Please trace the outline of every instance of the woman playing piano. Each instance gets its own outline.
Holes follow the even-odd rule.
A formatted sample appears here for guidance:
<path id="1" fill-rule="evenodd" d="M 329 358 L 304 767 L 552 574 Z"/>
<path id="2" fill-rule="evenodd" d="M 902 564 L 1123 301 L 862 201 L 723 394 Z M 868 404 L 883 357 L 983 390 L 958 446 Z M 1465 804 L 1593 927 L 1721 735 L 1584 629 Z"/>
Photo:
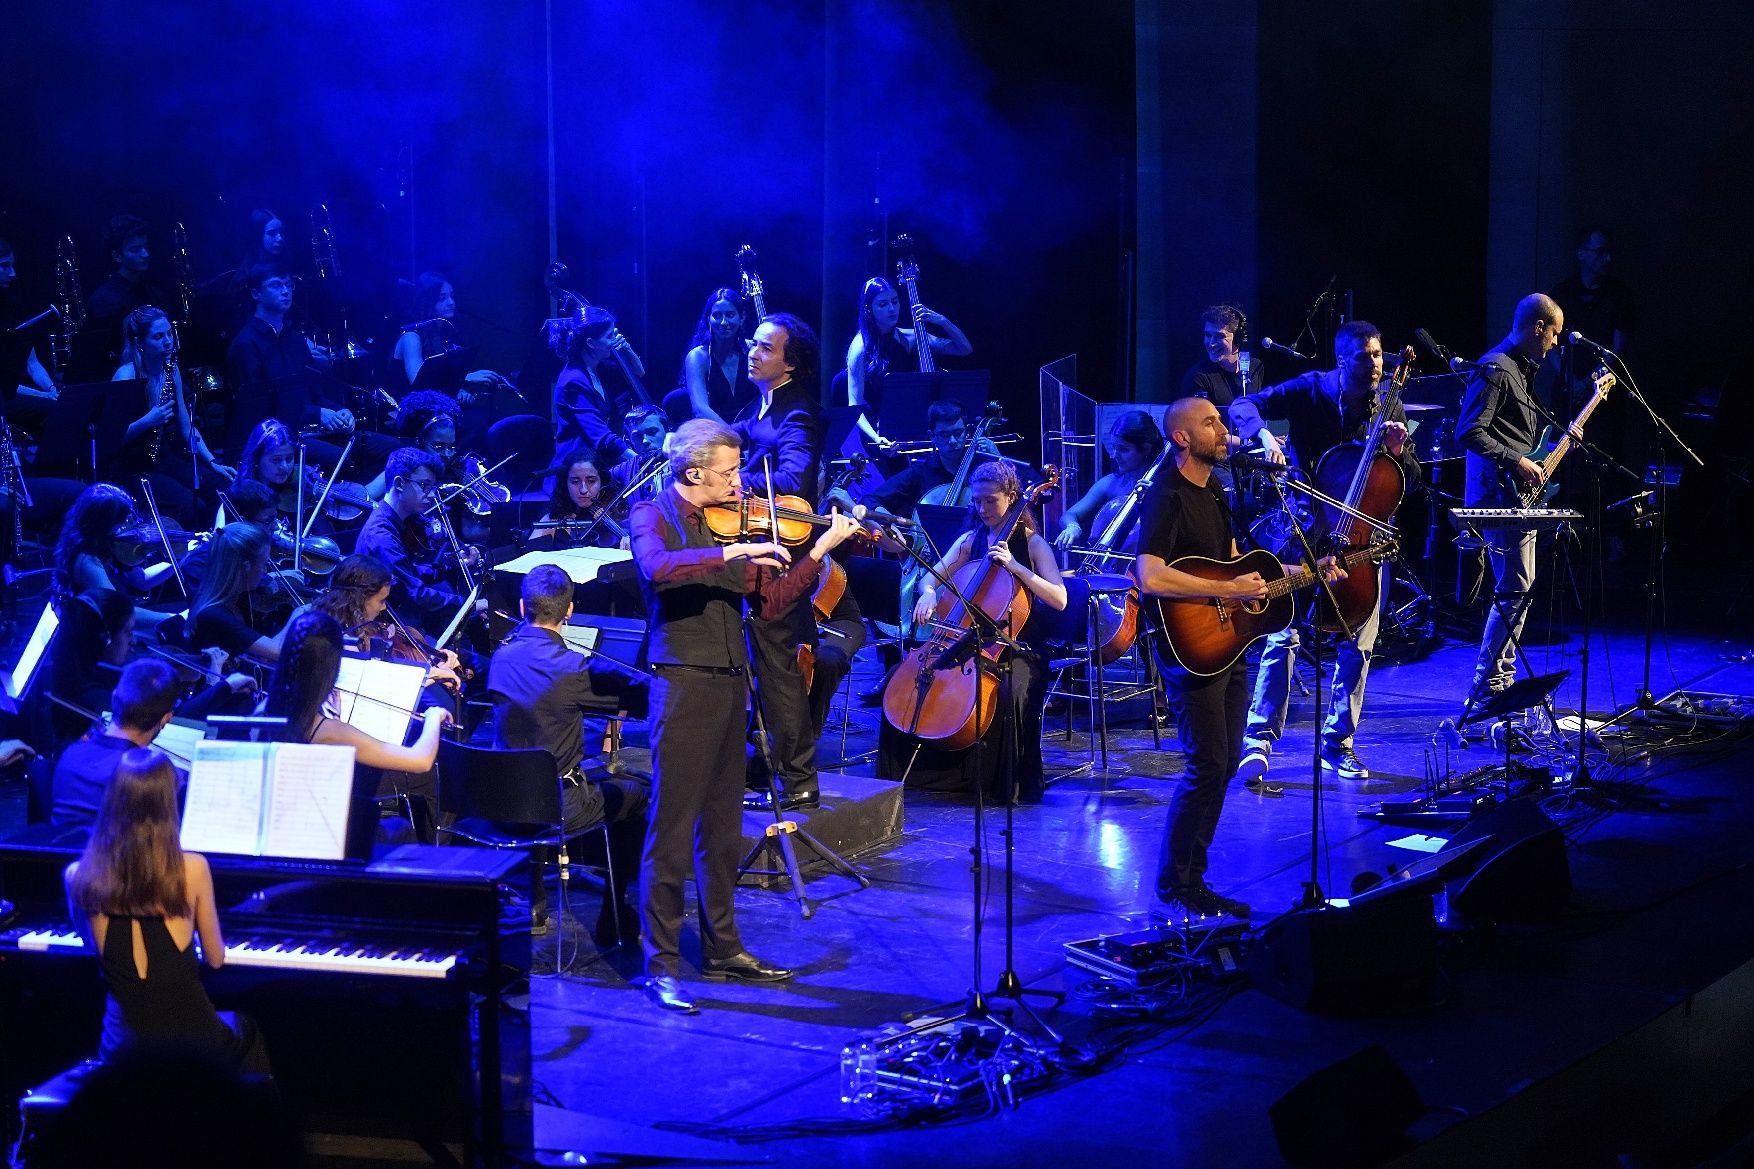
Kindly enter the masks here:
<path id="1" fill-rule="evenodd" d="M 180 848 L 177 777 L 168 756 L 149 747 L 126 751 L 106 789 L 91 836 L 82 857 L 65 869 L 69 913 L 97 951 L 108 995 L 100 1052 L 104 1059 L 131 1045 L 146 1044 L 211 1051 L 249 1073 L 268 1073 L 267 1054 L 254 1024 L 247 1016 L 216 1013 L 200 981 L 199 960 L 216 969 L 223 966 L 225 951 L 210 868 L 204 856 Z M 198 933 L 203 951 L 198 961 L 192 943 Z"/>

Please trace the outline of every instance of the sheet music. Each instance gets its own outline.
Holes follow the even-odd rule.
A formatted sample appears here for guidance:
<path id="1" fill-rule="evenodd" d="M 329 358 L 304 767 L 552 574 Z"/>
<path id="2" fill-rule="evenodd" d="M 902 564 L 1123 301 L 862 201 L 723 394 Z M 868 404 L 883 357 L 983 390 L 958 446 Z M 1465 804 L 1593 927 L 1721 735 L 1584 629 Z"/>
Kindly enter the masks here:
<path id="1" fill-rule="evenodd" d="M 601 630 L 597 627 L 566 624 L 561 627 L 560 633 L 566 645 L 575 651 L 589 655 L 595 650 L 600 639 Z"/>
<path id="2" fill-rule="evenodd" d="M 497 565 L 495 570 L 522 575 L 543 564 L 553 564 L 563 569 L 575 584 L 586 584 L 596 579 L 599 572 L 606 566 L 632 561 L 632 552 L 620 549 L 577 548 L 561 550 L 529 552 L 510 561 Z"/>
<path id="3" fill-rule="evenodd" d="M 265 777 L 264 746 L 257 743 L 205 740 L 196 745 L 180 832 L 181 846 L 192 851 L 257 855 L 261 835 Z"/>
<path id="4" fill-rule="evenodd" d="M 427 675 L 423 667 L 414 664 L 343 656 L 335 694 L 337 717 L 374 738 L 399 745 L 404 742 Z"/>
<path id="5" fill-rule="evenodd" d="M 206 739 L 207 729 L 206 724 L 190 725 L 173 720 L 161 730 L 153 745 L 171 757 L 175 764 L 186 771 L 191 767 L 198 744 Z"/>
<path id="6" fill-rule="evenodd" d="M 0 677 L 4 682 L 5 696 L 14 699 L 21 697 L 28 688 L 50 642 L 58 628 L 58 618 L 51 604 L 45 604 L 43 611 L 17 661 L 10 670 L 0 671 Z"/>
<path id="7" fill-rule="evenodd" d="M 340 861 L 345 857 L 346 833 L 356 755 L 352 746 L 305 744 L 274 744 L 269 750 L 265 785 L 268 802 L 259 855 Z"/>

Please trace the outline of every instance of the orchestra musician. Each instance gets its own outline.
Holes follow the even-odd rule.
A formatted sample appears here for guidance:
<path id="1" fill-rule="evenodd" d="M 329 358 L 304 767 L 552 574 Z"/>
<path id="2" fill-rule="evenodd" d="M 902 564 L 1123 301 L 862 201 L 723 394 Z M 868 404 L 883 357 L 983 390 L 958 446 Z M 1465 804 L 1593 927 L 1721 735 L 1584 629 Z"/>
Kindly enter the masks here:
<path id="1" fill-rule="evenodd" d="M 168 303 L 168 297 L 147 283 L 151 260 L 147 222 L 134 215 L 119 215 L 111 219 L 106 235 L 107 248 L 116 267 L 87 297 L 85 309 L 87 320 L 80 333 L 89 335 L 90 341 L 77 347 L 72 380 L 81 381 L 100 376 L 99 369 L 113 369 L 120 361 L 121 323 L 132 311 L 150 303 Z"/>
<path id="2" fill-rule="evenodd" d="M 1247 705 L 1247 669 L 1242 659 L 1209 679 L 1167 670 L 1165 680 L 1186 762 L 1170 804 L 1155 893 L 1171 911 L 1189 917 L 1227 914 L 1247 918 L 1248 906 L 1211 889 L 1207 883 L 1208 855 L 1224 802 L 1226 785 L 1240 762 Z M 1226 560 L 1240 556 L 1225 499 L 1212 470 L 1229 455 L 1229 434 L 1219 410 L 1205 398 L 1183 398 L 1169 406 L 1163 426 L 1172 448 L 1172 466 L 1166 465 L 1145 500 L 1135 572 L 1142 593 L 1171 599 L 1266 598 L 1268 585 L 1259 573 L 1247 573 L 1226 581 L 1211 581 L 1171 566 L 1186 555 Z M 1343 573 L 1326 561 L 1323 573 L 1334 580 Z"/>
<path id="3" fill-rule="evenodd" d="M 236 392 L 260 384 L 300 378 L 326 370 L 334 363 L 330 354 L 310 340 L 287 318 L 294 301 L 295 279 L 283 265 L 266 263 L 254 267 L 245 275 L 245 285 L 255 309 L 231 341 L 227 353 L 227 382 Z M 322 380 L 311 377 L 318 390 L 306 404 L 298 425 L 317 428 L 326 435 L 344 437 L 355 430 L 355 420 L 350 410 L 331 399 Z M 331 466 L 339 453 L 325 460 Z"/>
<path id="4" fill-rule="evenodd" d="M 683 394 L 665 395 L 664 411 L 680 420 L 690 416 L 729 423 L 739 416 L 756 394 L 747 374 L 747 342 L 744 333 L 746 318 L 736 291 L 722 286 L 709 295 L 683 361 Z"/>
<path id="5" fill-rule="evenodd" d="M 218 462 L 193 422 L 180 368 L 174 364 L 177 340 L 168 314 L 149 304 L 129 313 L 122 325 L 122 364 L 113 372 L 112 381 L 145 380 L 143 396 L 137 405 L 146 411 L 128 425 L 125 442 L 118 456 L 128 472 L 148 478 L 162 511 L 188 522 L 192 517 L 196 484 L 190 451 L 208 477 L 203 490 L 210 496 L 217 482 L 228 482 L 235 477 L 235 470 Z"/>
<path id="6" fill-rule="evenodd" d="M 848 405 L 863 407 L 858 422 L 861 432 L 881 450 L 892 444 L 879 430 L 884 379 L 889 372 L 918 372 L 919 366 L 916 329 L 927 323 L 936 325 L 945 335 L 927 334 L 933 354 L 958 358 L 972 353 L 972 345 L 961 329 L 940 313 L 923 305 L 916 307 L 914 328 L 900 327 L 901 295 L 895 285 L 883 276 L 869 278 L 861 289 L 858 330 L 847 346 L 845 368 Z"/>
<path id="7" fill-rule="evenodd" d="M 27 350 L 23 367 L 0 371 L 0 391 L 10 396 L 14 384 L 25 399 L 52 400 L 58 396 L 58 389 L 49 370 L 43 364 L 35 346 Z M 17 277 L 15 249 L 10 242 L 0 238 L 0 331 L 18 326 L 22 318 L 10 295 Z M 22 420 L 15 414 L 12 420 L 15 424 Z M 16 403 L 9 403 L 9 410 L 16 410 Z"/>
<path id="8" fill-rule="evenodd" d="M 631 363 L 637 377 L 645 371 L 630 343 L 619 333 L 613 314 L 592 305 L 584 310 L 580 320 L 568 322 L 556 335 L 553 352 L 564 362 L 553 389 L 551 414 L 557 459 L 579 448 L 601 450 L 608 446 L 620 454 L 629 449 L 610 421 L 621 412 L 615 404 L 626 395 L 610 393 L 599 370 L 605 360 L 619 353 Z"/>
<path id="9" fill-rule="evenodd" d="M 386 496 L 373 507 L 358 535 L 354 552 L 376 557 L 388 567 L 396 580 L 392 595 L 397 608 L 428 633 L 444 628 L 464 600 L 447 578 L 457 567 L 456 550 L 441 546 L 429 526 L 428 510 L 434 502 L 444 464 L 436 455 L 407 446 L 392 453 L 384 472 L 389 486 Z M 461 553 L 470 569 L 481 564 L 479 550 L 467 546 Z"/>
<path id="10" fill-rule="evenodd" d="M 1535 375 L 1565 327 L 1564 309 L 1549 296 L 1537 293 L 1524 297 L 1515 308 L 1510 333 L 1471 370 L 1459 414 L 1457 436 L 1466 451 L 1465 503 L 1469 507 L 1520 507 L 1519 491 L 1545 484 L 1541 465 L 1529 457 L 1541 429 L 1541 412 L 1533 391 Z M 1506 526 L 1484 532 L 1497 598 L 1513 598 L 1490 606 L 1472 680 L 1470 698 L 1477 703 L 1513 683 L 1517 661 L 1514 640 L 1520 637 L 1535 576 L 1537 532 L 1533 527 Z M 1573 423 L 1572 436 L 1581 440 L 1581 430 Z"/>
<path id="11" fill-rule="evenodd" d="M 412 391 L 401 401 L 393 420 L 394 429 L 404 445 L 416 448 L 437 456 L 443 465 L 440 471 L 440 482 L 459 482 L 456 463 L 460 448 L 458 432 L 462 410 L 458 400 L 437 390 Z M 366 485 L 366 495 L 373 500 L 382 499 L 387 490 L 385 475 L 381 472 Z"/>
<path id="12" fill-rule="evenodd" d="M 64 599 L 95 588 L 119 592 L 136 602 L 174 574 L 169 562 L 149 555 L 146 562 L 128 567 L 117 560 L 118 532 L 142 530 L 131 496 L 114 484 L 96 483 L 82 490 L 65 517 L 55 549 L 53 582 L 55 597 Z M 168 614 L 136 606 L 137 619 L 151 628 Z"/>
<path id="13" fill-rule="evenodd" d="M 1302 458 L 1362 439 L 1370 426 L 1384 367 L 1380 331 L 1371 323 L 1356 319 L 1341 325 L 1334 338 L 1335 369 L 1314 371 L 1269 388 L 1247 400 L 1261 418 L 1289 418 L 1291 446 Z M 1360 781 L 1371 775 L 1354 750 L 1354 736 L 1360 721 L 1370 663 L 1388 593 L 1388 569 L 1383 568 L 1378 604 L 1349 640 L 1342 639 L 1337 648 L 1328 714 L 1321 732 L 1321 768 L 1341 780 Z M 1259 795 L 1280 796 L 1284 788 L 1265 780 L 1273 749 L 1283 734 L 1289 705 L 1292 672 L 1301 638 L 1295 625 L 1265 639 L 1248 718 L 1246 746 L 1239 773 L 1248 788 Z M 1398 398 L 1386 410 L 1382 441 L 1386 453 L 1398 461 L 1409 485 L 1417 484 L 1421 473 Z M 1263 422 L 1255 433 L 1266 456 L 1276 463 L 1287 462 L 1282 444 Z M 1313 473 L 1316 461 L 1304 468 Z"/>
<path id="14" fill-rule="evenodd" d="M 927 407 L 926 420 L 933 451 L 868 491 L 858 502 L 886 514 L 906 517 L 932 488 L 951 483 L 959 467 L 968 444 L 970 429 L 962 403 L 947 398 L 934 401 Z M 974 468 L 999 456 L 997 447 L 988 439 L 982 439 L 973 461 Z"/>
<path id="15" fill-rule="evenodd" d="M 633 680 L 626 672 L 595 655 L 589 657 L 569 648 L 560 634 L 573 611 L 573 583 L 565 571 L 554 565 L 538 565 L 524 576 L 519 594 L 522 623 L 495 651 L 489 664 L 487 689 L 496 709 L 494 744 L 497 749 L 543 748 L 554 758 L 562 784 L 562 829 L 569 840 L 607 821 L 614 882 L 605 885 L 594 937 L 599 944 L 630 943 L 639 935 L 639 913 L 626 904 L 626 891 L 641 860 L 650 788 L 646 780 L 627 777 L 587 778 L 582 770 L 585 754 L 584 719 L 614 708 L 615 699 Z M 533 866 L 532 905 L 533 931 L 547 932 L 546 889 L 540 866 Z"/>
<path id="16" fill-rule="evenodd" d="M 1165 443 L 1155 418 L 1148 411 L 1132 410 L 1120 414 L 1111 425 L 1106 446 L 1116 469 L 1096 480 L 1078 501 L 1065 511 L 1054 546 L 1063 549 L 1070 548 L 1088 535 L 1093 538 L 1101 533 L 1104 523 L 1098 521 L 1109 505 L 1125 499 L 1133 490 L 1139 479 L 1157 460 L 1163 451 Z M 1137 525 L 1135 525 L 1128 545 L 1136 544 Z"/>
<path id="17" fill-rule="evenodd" d="M 733 898 L 741 841 L 741 795 L 748 659 L 742 622 L 746 597 L 766 612 L 777 612 L 807 596 L 824 557 L 858 528 L 851 516 L 837 516 L 805 555 L 795 556 L 772 541 L 746 540 L 716 545 L 702 509 L 739 500 L 741 467 L 737 432 L 708 420 L 691 420 L 677 429 L 671 444 L 669 484 L 655 501 L 636 503 L 630 515 L 633 554 L 647 600 L 649 637 L 644 657 L 652 672 L 649 729 L 655 790 L 641 875 L 647 996 L 665 1009 L 691 1013 L 696 1009 L 678 984 L 684 879 L 693 868 L 699 891 L 704 976 L 710 980 L 784 981 L 792 974 L 746 952 L 736 926 Z"/>
<path id="18" fill-rule="evenodd" d="M 455 700 L 442 692 L 448 688 L 454 693 L 460 691 L 463 683 L 460 655 L 447 648 L 430 654 L 425 645 L 413 643 L 387 616 L 395 578 L 387 566 L 373 556 L 354 554 L 342 559 L 331 574 L 324 590 L 311 600 L 310 607 L 334 618 L 348 637 L 356 638 L 361 652 L 371 656 L 427 665 L 429 678 L 422 700 L 423 705 L 443 705 L 455 712 Z"/>
<path id="19" fill-rule="evenodd" d="M 605 460 L 595 452 L 579 449 L 566 459 L 556 475 L 548 507 L 531 531 L 528 546 L 538 548 L 563 548 L 585 546 L 604 548 L 626 548 L 628 542 L 625 521 L 605 512 L 605 478 L 599 468 Z"/>
<path id="20" fill-rule="evenodd" d="M 769 495 L 795 495 L 814 502 L 819 488 L 825 421 L 816 399 L 819 351 L 816 335 L 806 323 L 789 313 L 767 315 L 755 329 L 746 359 L 748 374 L 758 393 L 751 414 L 733 424 L 744 453 L 743 491 L 759 501 Z M 785 807 L 811 807 L 821 799 L 816 764 L 816 739 L 806 681 L 797 654 L 798 646 L 814 639 L 814 615 L 807 599 L 788 606 L 757 605 L 750 622 L 758 696 Z M 758 749 L 748 753 L 746 806 L 764 807 L 771 798 L 766 759 Z"/>
<path id="21" fill-rule="evenodd" d="M 419 274 L 410 297 L 410 321 L 419 327 L 402 331 L 393 351 L 392 363 L 403 379 L 404 389 L 413 386 L 426 359 L 458 348 L 454 340 L 457 307 L 453 285 L 442 273 L 429 271 Z M 492 370 L 479 369 L 465 375 L 455 397 L 459 406 L 467 407 L 473 403 L 477 395 L 493 388 L 509 388 L 510 384 L 504 376 Z"/>
<path id="22" fill-rule="evenodd" d="M 1010 717 L 994 718 L 985 749 L 968 748 L 958 752 L 920 751 L 916 758 L 912 744 L 885 720 L 880 733 L 879 775 L 906 776 L 907 784 L 932 790 L 965 791 L 977 783 L 992 796 L 1021 803 L 1039 803 L 1046 787 L 1041 752 L 1041 723 L 1048 679 L 1045 657 L 1040 650 L 1046 626 L 1040 607 L 1063 611 L 1068 595 L 1052 546 L 1040 533 L 1034 514 L 1026 509 L 1005 543 L 991 543 L 1022 496 L 1022 486 L 1015 468 L 1008 461 L 996 460 L 979 465 L 970 476 L 970 522 L 935 567 L 946 578 L 983 558 L 1010 572 L 1033 597 L 1030 620 L 1014 636 L 1024 648 L 1007 652 L 1002 668 L 1009 669 Z M 941 597 L 935 577 L 925 578 L 913 614 L 916 624 L 933 620 Z M 1011 743 L 1000 737 L 1008 728 Z"/>
<path id="23" fill-rule="evenodd" d="M 354 747 L 356 765 L 384 771 L 378 794 L 405 796 L 416 806 L 416 828 L 423 839 L 430 839 L 429 825 L 436 805 L 436 784 L 433 770 L 441 731 L 451 720 L 450 710 L 441 705 L 429 705 L 420 713 L 421 729 L 413 745 L 380 740 L 329 714 L 331 698 L 338 681 L 345 644 L 341 625 L 326 612 L 312 608 L 295 616 L 284 632 L 285 644 L 266 690 L 262 713 L 287 719 L 278 741 Z"/>
<path id="24" fill-rule="evenodd" d="M 132 658 L 137 613 L 131 600 L 111 588 L 92 588 L 75 595 L 64 595 L 55 602 L 60 625 L 47 650 L 42 668 L 48 685 L 34 688 L 30 700 L 33 707 L 28 713 L 38 744 L 48 756 L 57 745 L 79 738 L 89 729 L 90 718 L 49 700 L 49 695 L 89 712 L 98 712 L 117 684 L 119 673 Z"/>
<path id="25" fill-rule="evenodd" d="M 647 480 L 633 491 L 629 503 L 642 499 L 653 499 L 665 486 L 665 477 L 661 471 L 656 475 L 646 479 L 646 472 L 654 469 L 654 464 L 665 461 L 670 434 L 669 420 L 665 412 L 656 407 L 639 404 L 628 410 L 624 422 L 624 434 L 632 449 L 611 467 L 609 474 L 615 490 L 620 493 L 642 478 Z"/>
<path id="26" fill-rule="evenodd" d="M 246 1015 L 216 1012 L 200 981 L 199 964 L 218 970 L 226 957 L 211 871 L 205 858 L 179 846 L 179 784 L 169 757 L 150 747 L 125 751 L 106 790 L 89 840 L 81 857 L 66 868 L 64 876 L 68 904 L 78 930 L 97 952 L 108 995 L 99 1054 L 106 1060 L 135 1045 L 205 1051 L 246 1073 L 267 1076 L 271 1068 L 257 1026 Z M 201 944 L 199 960 L 193 943 L 198 932 Z"/>
<path id="27" fill-rule="evenodd" d="M 194 647 L 217 646 L 233 659 L 245 656 L 270 664 L 279 659 L 287 625 L 270 635 L 257 628 L 257 589 L 267 577 L 270 564 L 270 539 L 267 531 L 251 523 L 233 522 L 217 533 L 210 542 L 209 561 L 205 576 L 190 602 L 186 641 Z"/>

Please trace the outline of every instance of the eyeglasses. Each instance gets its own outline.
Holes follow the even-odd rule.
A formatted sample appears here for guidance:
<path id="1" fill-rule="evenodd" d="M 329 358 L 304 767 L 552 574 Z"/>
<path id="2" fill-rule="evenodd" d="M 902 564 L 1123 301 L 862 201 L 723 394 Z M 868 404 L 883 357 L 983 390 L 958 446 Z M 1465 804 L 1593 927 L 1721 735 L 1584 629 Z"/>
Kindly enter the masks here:
<path id="1" fill-rule="evenodd" d="M 742 468 L 738 466 L 727 471 L 705 466 L 702 470 L 721 476 L 727 484 L 740 481 Z"/>
<path id="2" fill-rule="evenodd" d="M 423 492 L 427 492 L 433 489 L 437 483 L 436 479 L 410 478 L 404 481 L 407 485 L 419 488 Z"/>

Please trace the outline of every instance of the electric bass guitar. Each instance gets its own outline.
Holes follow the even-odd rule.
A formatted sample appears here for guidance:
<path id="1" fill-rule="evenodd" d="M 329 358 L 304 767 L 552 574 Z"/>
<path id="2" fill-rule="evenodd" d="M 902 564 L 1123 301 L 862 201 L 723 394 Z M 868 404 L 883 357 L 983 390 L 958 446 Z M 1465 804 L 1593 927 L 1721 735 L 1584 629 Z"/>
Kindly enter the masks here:
<path id="1" fill-rule="evenodd" d="M 1229 669 L 1257 640 L 1288 628 L 1295 612 L 1291 594 L 1319 583 L 1315 574 L 1306 569 L 1287 574 L 1275 554 L 1259 548 L 1231 561 L 1195 556 L 1179 558 L 1169 566 L 1209 581 L 1227 581 L 1249 573 L 1259 573 L 1267 583 L 1267 597 L 1257 599 L 1145 597 L 1153 608 L 1160 636 L 1155 639 L 1161 666 L 1191 676 L 1210 677 Z M 1379 564 L 1396 553 L 1396 541 L 1391 539 L 1346 554 L 1339 562 L 1346 571 L 1361 563 Z"/>
<path id="2" fill-rule="evenodd" d="M 1523 509 L 1546 507 L 1558 490 L 1553 474 L 1573 443 L 1569 428 L 1554 441 L 1553 428 L 1550 424 L 1543 430 L 1534 447 L 1524 456 L 1540 465 L 1544 478 L 1539 485 L 1528 485 L 1512 472 L 1505 472 L 1507 486 L 1515 492 Z M 1571 425 L 1580 431 L 1617 381 L 1615 375 L 1605 366 L 1598 366 L 1591 376 L 1594 389 L 1592 394 Z"/>

